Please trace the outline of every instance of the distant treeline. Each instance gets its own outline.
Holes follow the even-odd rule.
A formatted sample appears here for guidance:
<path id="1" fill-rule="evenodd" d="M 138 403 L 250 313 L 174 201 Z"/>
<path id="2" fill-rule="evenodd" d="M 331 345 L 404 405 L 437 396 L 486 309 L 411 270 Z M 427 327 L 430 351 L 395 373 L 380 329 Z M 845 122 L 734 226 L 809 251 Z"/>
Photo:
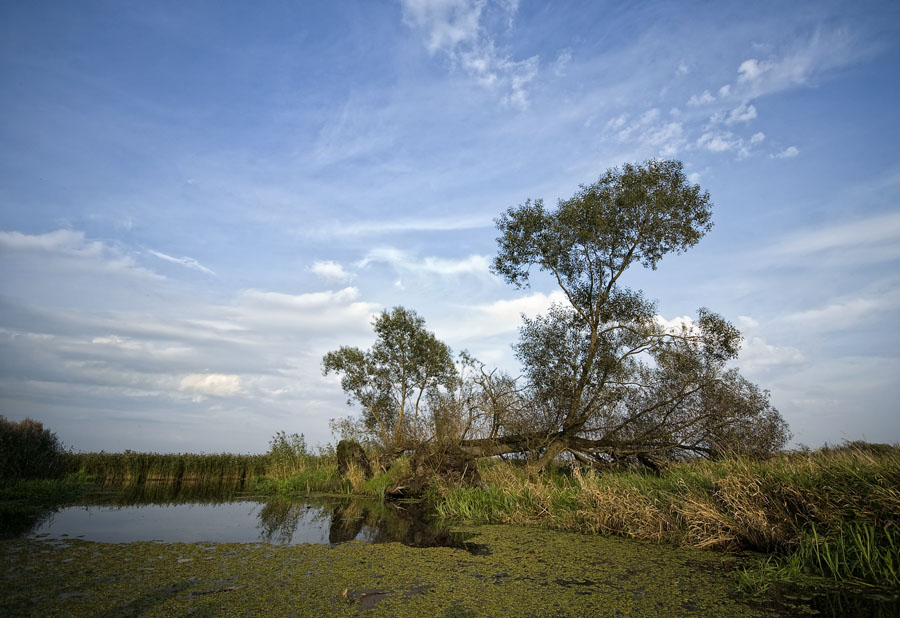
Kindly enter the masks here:
<path id="1" fill-rule="evenodd" d="M 216 454 L 195 454 L 189 453 L 167 454 L 127 451 L 119 453 L 100 452 L 78 453 L 67 451 L 56 435 L 37 421 L 27 418 L 17 423 L 0 415 L 0 485 L 35 479 L 61 479 L 70 474 L 103 485 L 138 485 L 148 482 L 175 484 L 190 482 L 216 485 L 222 483 L 243 485 L 251 479 L 265 476 L 271 479 L 281 479 L 296 475 L 311 468 L 333 463 L 333 453 L 326 448 L 315 454 L 308 452 L 303 435 L 280 432 L 270 441 L 270 451 L 264 455 Z"/>

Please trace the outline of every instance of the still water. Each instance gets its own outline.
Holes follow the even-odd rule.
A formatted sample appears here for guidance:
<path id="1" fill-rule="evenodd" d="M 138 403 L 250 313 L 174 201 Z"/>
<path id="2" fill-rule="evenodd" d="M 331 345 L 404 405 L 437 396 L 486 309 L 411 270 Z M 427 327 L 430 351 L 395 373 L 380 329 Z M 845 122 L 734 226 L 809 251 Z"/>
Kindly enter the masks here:
<path id="1" fill-rule="evenodd" d="M 329 497 L 310 497 L 294 499 L 249 495 L 237 493 L 203 495 L 188 491 L 158 493 L 158 489 L 149 488 L 139 492 L 100 492 L 86 496 L 76 505 L 58 507 L 23 521 L 15 532 L 7 531 L 6 536 L 37 539 L 80 539 L 88 541 L 115 543 L 146 541 L 197 543 L 206 542 L 222 543 L 335 544 L 354 540 L 370 543 L 397 542 L 416 547 L 445 546 L 462 548 L 474 553 L 482 553 L 487 550 L 468 542 L 466 536 L 433 525 L 412 505 L 401 506 L 370 501 L 349 500 Z"/>
<path id="2" fill-rule="evenodd" d="M 323 505 L 292 504 L 286 509 L 294 512 L 288 521 L 274 527 L 266 517 L 267 504 L 251 500 L 242 500 L 229 503 L 121 506 L 73 506 L 64 508 L 53 514 L 28 536 L 32 538 L 79 538 L 91 541 L 118 543 L 136 541 L 191 542 L 265 542 L 285 544 L 328 544 L 331 524 L 331 514 Z M 354 539 L 371 541 L 374 531 L 363 525 Z"/>

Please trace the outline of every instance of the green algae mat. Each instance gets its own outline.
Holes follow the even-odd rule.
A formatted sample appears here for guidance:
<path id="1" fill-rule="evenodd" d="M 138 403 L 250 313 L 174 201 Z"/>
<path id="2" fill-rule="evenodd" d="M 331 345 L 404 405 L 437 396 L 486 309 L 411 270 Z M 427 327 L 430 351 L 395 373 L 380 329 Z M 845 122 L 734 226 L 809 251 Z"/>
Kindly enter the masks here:
<path id="1" fill-rule="evenodd" d="M 398 543 L 282 546 L 262 544 L 96 543 L 77 540 L 58 542 L 16 539 L 1 541 L 0 616 L 369 616 L 373 617 L 578 616 L 768 616 L 766 607 L 752 606 L 734 591 L 734 579 L 728 572 L 740 563 L 738 557 L 624 540 L 509 526 L 465 527 L 471 551 L 446 547 L 412 548 Z"/>

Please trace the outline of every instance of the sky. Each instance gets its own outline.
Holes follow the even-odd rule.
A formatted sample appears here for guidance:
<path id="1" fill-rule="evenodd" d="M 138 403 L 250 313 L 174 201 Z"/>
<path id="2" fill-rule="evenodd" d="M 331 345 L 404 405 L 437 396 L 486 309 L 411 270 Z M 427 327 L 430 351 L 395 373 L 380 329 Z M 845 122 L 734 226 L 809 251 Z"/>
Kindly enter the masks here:
<path id="1" fill-rule="evenodd" d="M 511 0 L 403 0 L 391 2 L 6 2 L 0 10 L 0 413 L 12 420 L 34 417 L 77 451 L 264 452 L 276 431 L 304 433 L 310 445 L 333 442 L 328 420 L 354 414 L 335 376 L 322 376 L 321 356 L 342 345 L 371 346 L 373 316 L 396 305 L 415 310 L 454 351 L 467 350 L 492 367 L 519 373 L 513 349 L 523 313 L 532 317 L 562 298 L 550 280 L 539 277 L 519 291 L 488 270 L 496 249 L 494 218 L 532 197 L 553 206 L 613 167 L 657 158 L 682 160 L 688 177 L 712 195 L 715 227 L 694 249 L 664 258 L 656 271 L 632 268 L 622 281 L 657 300 L 661 319 L 676 320 L 707 306 L 738 325 L 746 339 L 736 367 L 770 393 L 794 434 L 791 446 L 849 441 L 900 442 L 900 149 L 900 4 L 893 2 L 535 2 Z"/>

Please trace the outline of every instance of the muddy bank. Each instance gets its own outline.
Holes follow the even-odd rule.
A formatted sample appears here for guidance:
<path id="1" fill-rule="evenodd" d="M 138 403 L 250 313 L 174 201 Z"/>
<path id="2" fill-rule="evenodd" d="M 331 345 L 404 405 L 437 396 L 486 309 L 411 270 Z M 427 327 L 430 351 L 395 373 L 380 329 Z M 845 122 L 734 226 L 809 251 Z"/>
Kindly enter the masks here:
<path id="1" fill-rule="evenodd" d="M 490 550 L 485 556 L 447 547 L 414 548 L 395 543 L 372 545 L 355 542 L 332 546 L 277 546 L 264 544 L 94 543 L 76 540 L 64 542 L 9 540 L 0 542 L 2 569 L 0 616 L 188 615 L 297 616 L 571 616 L 777 616 L 737 595 L 729 572 L 741 558 L 623 540 L 506 526 L 468 527 L 471 541 Z"/>

